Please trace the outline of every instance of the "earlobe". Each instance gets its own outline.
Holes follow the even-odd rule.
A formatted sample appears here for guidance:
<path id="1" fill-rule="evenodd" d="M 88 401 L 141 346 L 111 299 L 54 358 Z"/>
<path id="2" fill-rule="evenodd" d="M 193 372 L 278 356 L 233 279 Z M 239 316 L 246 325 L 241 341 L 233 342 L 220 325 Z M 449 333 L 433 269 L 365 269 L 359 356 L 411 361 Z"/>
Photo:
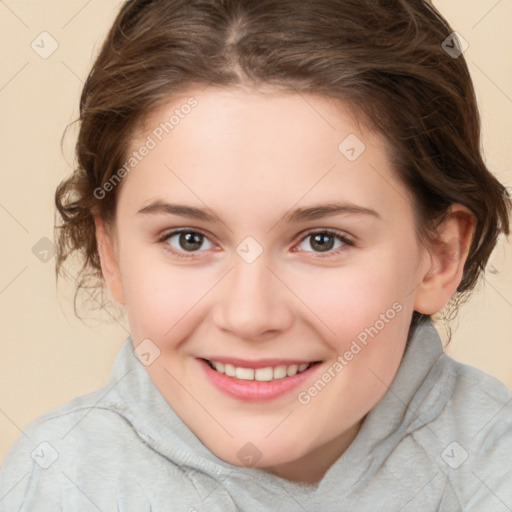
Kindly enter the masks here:
<path id="1" fill-rule="evenodd" d="M 98 250 L 100 258 L 102 273 L 111 294 L 117 302 L 124 305 L 125 303 L 121 277 L 113 236 L 113 235 L 107 227 L 104 221 L 99 214 L 95 214 L 94 217 L 96 238 Z"/>
<path id="2" fill-rule="evenodd" d="M 462 279 L 464 267 L 466 261 L 474 230 L 474 216 L 468 209 L 459 204 L 452 204 L 437 231 L 437 238 L 429 249 L 430 265 L 415 293 L 414 310 L 423 314 L 430 315 L 439 311 L 445 306 L 456 291 Z"/>

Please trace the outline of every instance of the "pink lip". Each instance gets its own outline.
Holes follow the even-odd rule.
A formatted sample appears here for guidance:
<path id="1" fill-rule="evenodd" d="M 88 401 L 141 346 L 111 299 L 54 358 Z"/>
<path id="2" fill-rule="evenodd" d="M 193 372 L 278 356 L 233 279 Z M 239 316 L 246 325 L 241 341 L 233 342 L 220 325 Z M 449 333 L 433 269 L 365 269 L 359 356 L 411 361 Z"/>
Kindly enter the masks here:
<path id="1" fill-rule="evenodd" d="M 306 365 L 315 361 L 309 360 L 276 359 L 247 360 L 225 357 L 214 357 L 206 357 L 202 358 L 211 361 L 220 362 L 226 364 L 230 364 L 236 367 L 239 367 L 255 369 L 269 367 L 274 367 L 282 365 L 286 365 L 287 366 L 296 364 L 299 365 L 306 363 Z"/>
<path id="2" fill-rule="evenodd" d="M 216 388 L 228 395 L 232 397 L 247 401 L 262 401 L 276 398 L 296 388 L 312 375 L 311 374 L 320 365 L 314 365 L 308 369 L 291 377 L 286 377 L 272 381 L 266 382 L 243 380 L 229 377 L 214 370 L 203 359 L 197 359 L 207 376 Z M 279 365 L 265 363 L 265 365 L 257 366 L 247 366 L 240 364 L 235 366 L 242 366 L 248 368 L 254 368 Z M 233 358 L 228 361 L 238 361 Z M 254 365 L 255 362 L 248 362 Z M 298 364 L 294 362 L 290 364 Z"/>

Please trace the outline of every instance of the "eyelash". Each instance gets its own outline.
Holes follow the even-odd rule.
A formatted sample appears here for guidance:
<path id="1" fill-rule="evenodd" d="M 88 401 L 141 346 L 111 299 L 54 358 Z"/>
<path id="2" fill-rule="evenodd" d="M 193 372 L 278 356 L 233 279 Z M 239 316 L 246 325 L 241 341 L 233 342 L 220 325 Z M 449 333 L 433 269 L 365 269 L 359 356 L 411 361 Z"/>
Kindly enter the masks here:
<path id="1" fill-rule="evenodd" d="M 343 243 L 342 246 L 334 250 L 328 250 L 325 254 L 319 253 L 314 253 L 317 254 L 314 258 L 328 258 L 347 250 L 347 248 L 355 245 L 353 241 L 346 236 L 336 231 L 328 229 L 315 229 L 306 232 L 299 242 L 299 245 L 301 243 L 309 237 L 318 234 L 326 234 L 335 238 Z M 208 236 L 205 233 L 198 229 L 193 229 L 183 228 L 185 229 L 174 230 L 163 235 L 158 241 L 158 242 L 163 244 L 164 249 L 171 253 L 174 256 L 181 258 L 194 258 L 195 253 L 204 251 L 193 251 L 188 253 L 184 252 L 179 252 L 172 248 L 168 242 L 171 237 L 183 233 L 187 233 L 198 234 L 209 240 Z M 307 251 L 299 250 L 295 252 L 315 252 L 313 251 Z"/>

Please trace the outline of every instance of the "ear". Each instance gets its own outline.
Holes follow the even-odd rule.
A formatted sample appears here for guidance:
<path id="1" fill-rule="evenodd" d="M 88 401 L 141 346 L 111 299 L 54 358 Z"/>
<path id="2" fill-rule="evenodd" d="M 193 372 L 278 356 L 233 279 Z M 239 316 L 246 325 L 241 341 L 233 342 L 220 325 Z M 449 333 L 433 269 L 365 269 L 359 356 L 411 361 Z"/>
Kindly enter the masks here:
<path id="1" fill-rule="evenodd" d="M 423 277 L 421 284 L 415 289 L 414 310 L 420 313 L 428 315 L 438 312 L 447 304 L 459 285 L 463 275 L 464 265 L 466 261 L 474 230 L 475 217 L 468 209 L 459 204 L 452 204 L 449 209 L 445 218 L 438 228 L 436 241 L 427 249 L 430 257 L 430 267 Z"/>
<path id="2" fill-rule="evenodd" d="M 117 251 L 115 245 L 114 235 L 111 229 L 108 229 L 104 221 L 99 214 L 94 214 L 94 220 L 95 224 L 97 245 L 100 258 L 102 273 L 104 278 L 111 293 L 115 300 L 121 304 L 125 304 L 120 271 L 118 262 Z"/>

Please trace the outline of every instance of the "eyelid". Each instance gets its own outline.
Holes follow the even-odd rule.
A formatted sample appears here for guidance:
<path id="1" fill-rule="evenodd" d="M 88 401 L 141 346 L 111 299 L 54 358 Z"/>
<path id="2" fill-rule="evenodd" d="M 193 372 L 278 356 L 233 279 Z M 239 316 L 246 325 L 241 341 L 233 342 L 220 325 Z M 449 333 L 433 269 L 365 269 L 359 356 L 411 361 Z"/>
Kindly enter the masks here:
<path id="1" fill-rule="evenodd" d="M 308 236 L 313 234 L 324 233 L 331 234 L 341 239 L 346 243 L 355 244 L 355 237 L 347 233 L 347 232 L 332 228 L 313 228 L 306 231 L 302 236 L 301 241 Z"/>
<path id="2" fill-rule="evenodd" d="M 185 227 L 181 227 L 179 228 L 174 228 L 164 231 L 162 234 L 158 236 L 158 241 L 164 241 L 174 235 L 184 232 L 188 233 L 189 232 L 196 233 L 200 234 L 209 239 L 210 239 L 210 235 L 206 232 L 199 228 Z"/>

